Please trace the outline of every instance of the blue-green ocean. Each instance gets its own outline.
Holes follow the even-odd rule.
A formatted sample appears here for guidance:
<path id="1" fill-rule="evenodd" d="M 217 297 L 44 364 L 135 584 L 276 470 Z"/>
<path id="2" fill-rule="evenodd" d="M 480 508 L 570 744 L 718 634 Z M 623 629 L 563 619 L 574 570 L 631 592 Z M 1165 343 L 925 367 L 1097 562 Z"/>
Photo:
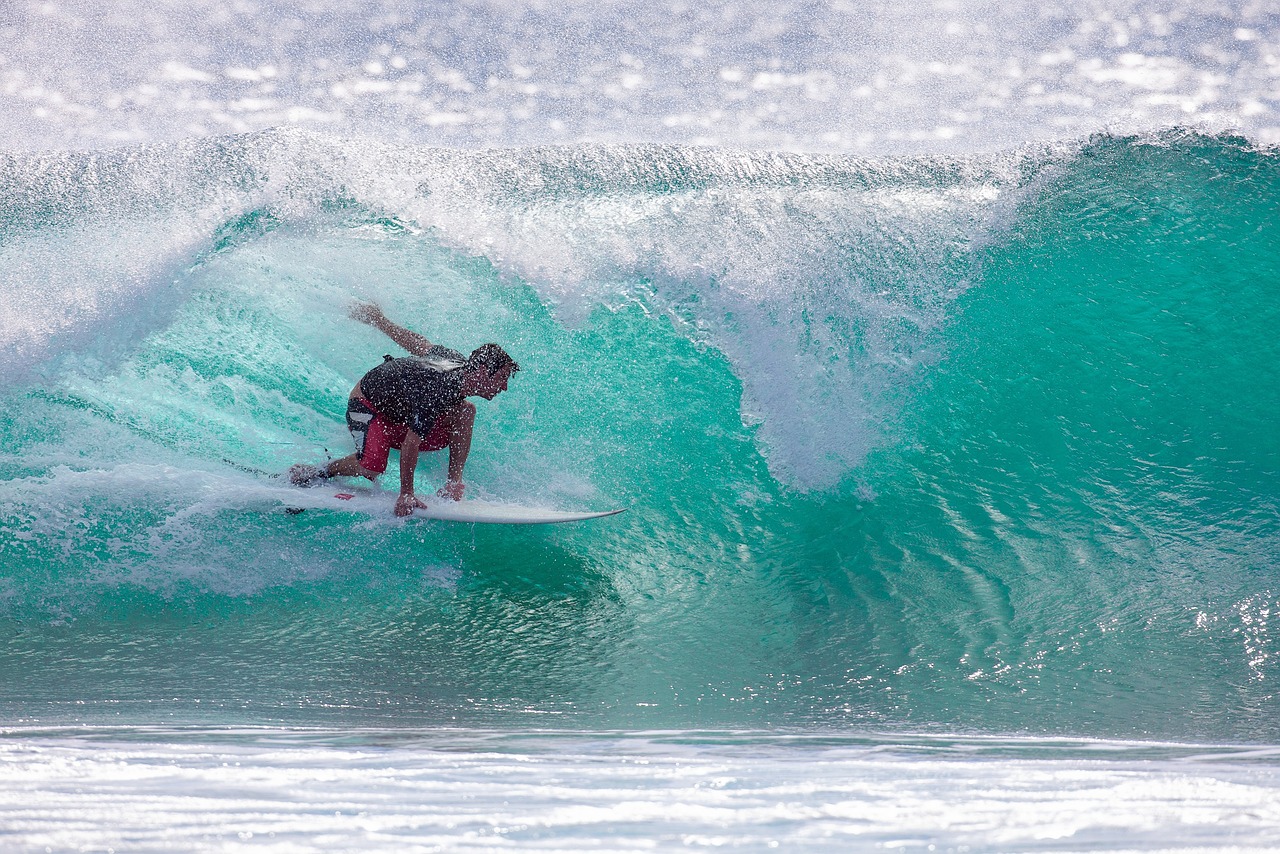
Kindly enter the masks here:
<path id="1" fill-rule="evenodd" d="M 14 0 L 0 4 L 0 850 L 28 852 L 849 851 L 1276 851 L 1280 825 L 1280 17 L 1266 2 L 745 0 L 537 1 Z M 394 518 L 395 460 L 378 502 L 333 500 L 350 482 L 301 492 L 278 475 L 352 452 L 343 416 L 351 385 L 397 346 L 349 313 L 367 301 L 429 339 L 463 351 L 499 341 L 522 365 L 509 390 L 480 409 L 466 476 L 468 497 L 548 508 L 627 511 L 588 523 L 519 527 Z M 446 473 L 441 453 L 419 466 L 417 492 L 434 493 Z"/>
<path id="2" fill-rule="evenodd" d="M 640 730 L 805 728 L 1249 742 L 1280 742 L 1276 564 L 1280 548 L 1280 230 L 1280 160 L 1241 138 L 1174 131 L 959 157 L 864 158 L 646 146 L 535 148 L 471 153 L 271 132 L 95 152 L 5 156 L 0 162 L 4 339 L 0 431 L 0 713 L 8 722 L 549 727 Z M 629 509 L 607 521 L 552 527 L 469 526 L 333 509 L 289 515 L 271 473 L 351 452 L 342 414 L 349 386 L 396 345 L 346 315 L 353 300 L 375 300 L 397 321 L 460 350 L 498 340 L 522 363 L 509 392 L 481 407 L 467 476 L 471 496 L 560 508 Z M 419 491 L 441 485 L 443 460 L 419 467 Z"/>
<path id="3" fill-rule="evenodd" d="M 0 852 L 670 852 L 1276 852 L 1280 827 L 1280 12 L 1261 0 L 704 0 L 430 0 L 9 0 L 0 3 Z M 540 526 L 474 525 L 393 516 L 397 460 L 371 500 L 337 501 L 352 481 L 301 491 L 278 475 L 353 451 L 343 412 L 352 384 L 399 347 L 350 313 L 367 302 L 431 340 L 462 351 L 498 341 L 522 366 L 507 391 L 479 408 L 466 475 L 467 497 L 556 510 L 626 510 L 596 521 Z M 442 453 L 418 466 L 417 493 L 434 494 L 446 476 Z"/>

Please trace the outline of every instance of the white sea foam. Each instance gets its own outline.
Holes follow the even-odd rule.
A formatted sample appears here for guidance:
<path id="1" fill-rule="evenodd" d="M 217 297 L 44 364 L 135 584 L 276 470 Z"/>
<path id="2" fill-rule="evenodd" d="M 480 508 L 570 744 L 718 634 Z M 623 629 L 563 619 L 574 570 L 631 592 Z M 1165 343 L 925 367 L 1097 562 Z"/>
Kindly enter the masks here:
<path id="1" fill-rule="evenodd" d="M 1280 827 L 1280 777 L 1272 749 L 1006 739 L 875 739 L 777 735 L 410 732 L 247 730 L 161 731 L 123 728 L 86 734 L 9 731 L 0 742 L 0 838 L 24 850 L 238 851 L 408 851 L 587 850 L 644 851 L 715 847 L 743 850 L 1270 851 Z"/>

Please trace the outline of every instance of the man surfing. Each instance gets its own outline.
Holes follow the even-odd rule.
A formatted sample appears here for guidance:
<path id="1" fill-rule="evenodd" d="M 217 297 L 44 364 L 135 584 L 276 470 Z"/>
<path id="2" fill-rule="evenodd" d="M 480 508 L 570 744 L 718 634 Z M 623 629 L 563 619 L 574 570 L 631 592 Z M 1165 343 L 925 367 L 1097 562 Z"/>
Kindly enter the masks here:
<path id="1" fill-rule="evenodd" d="M 461 477 L 470 448 L 476 408 L 466 397 L 478 396 L 490 401 L 505 389 L 512 374 L 520 368 L 498 344 L 484 344 L 466 357 L 459 352 L 430 342 L 427 338 L 389 321 L 376 303 L 358 303 L 351 309 L 351 317 L 379 329 L 412 355 L 406 358 L 384 357 L 384 362 L 366 373 L 356 384 L 348 399 L 346 418 L 357 452 L 323 466 L 296 464 L 288 471 L 292 484 L 306 487 L 335 476 L 376 478 L 386 470 L 390 449 L 399 449 L 401 490 L 394 509 L 396 516 L 407 516 L 424 504 L 414 493 L 414 474 L 420 453 L 449 449 L 447 482 L 439 491 L 438 496 L 461 501 L 465 487 Z"/>

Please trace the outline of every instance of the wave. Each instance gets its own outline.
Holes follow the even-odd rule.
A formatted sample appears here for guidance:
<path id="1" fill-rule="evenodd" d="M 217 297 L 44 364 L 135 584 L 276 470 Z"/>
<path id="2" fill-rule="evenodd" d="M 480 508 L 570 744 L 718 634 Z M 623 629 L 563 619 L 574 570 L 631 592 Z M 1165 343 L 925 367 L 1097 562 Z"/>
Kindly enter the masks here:
<path id="1" fill-rule="evenodd" d="M 59 706 L 71 695 L 142 702 L 175 685 L 234 714 L 261 703 L 284 715 L 559 716 L 614 725 L 841 725 L 1274 740 L 1274 557 L 1277 547 L 1276 241 L 1272 220 L 1280 185 L 1275 153 L 1238 139 L 1173 132 L 959 158 L 862 159 L 652 146 L 551 148 L 467 153 L 276 131 L 107 152 L 8 157 L 0 166 L 0 357 L 4 364 L 0 587 L 13 693 Z M 628 504 L 631 513 L 596 525 L 546 531 L 453 528 L 338 513 L 292 517 L 248 500 L 263 471 L 346 451 L 339 404 L 352 382 L 391 345 L 344 315 L 354 298 L 379 300 L 395 318 L 453 347 L 501 340 L 526 369 L 483 417 L 469 478 L 476 493 L 561 506 Z"/>

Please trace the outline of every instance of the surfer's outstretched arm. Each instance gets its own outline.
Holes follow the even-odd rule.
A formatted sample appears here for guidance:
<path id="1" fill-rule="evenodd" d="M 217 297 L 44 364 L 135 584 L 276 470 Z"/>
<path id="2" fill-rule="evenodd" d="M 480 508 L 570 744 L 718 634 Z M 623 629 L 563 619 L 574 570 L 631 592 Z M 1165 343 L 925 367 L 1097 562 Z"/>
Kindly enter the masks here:
<path id="1" fill-rule="evenodd" d="M 396 324 L 388 319 L 377 304 L 356 302 L 349 311 L 350 316 L 354 319 L 372 326 L 383 332 L 395 342 L 411 354 L 417 356 L 424 356 L 433 345 L 426 337 Z"/>

